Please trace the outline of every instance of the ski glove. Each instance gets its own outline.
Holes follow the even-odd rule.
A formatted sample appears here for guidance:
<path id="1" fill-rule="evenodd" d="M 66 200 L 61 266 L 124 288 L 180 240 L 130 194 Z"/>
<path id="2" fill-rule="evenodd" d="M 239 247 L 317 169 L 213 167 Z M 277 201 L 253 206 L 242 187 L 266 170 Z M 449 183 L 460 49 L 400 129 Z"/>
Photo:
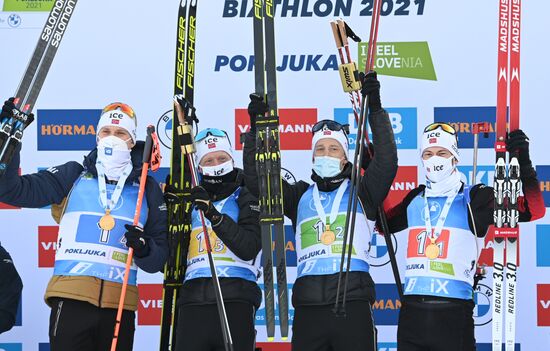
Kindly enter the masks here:
<path id="1" fill-rule="evenodd" d="M 12 97 L 5 101 L 1 111 L 0 112 L 0 122 L 1 122 L 5 119 L 11 118 L 15 116 L 14 115 L 13 110 L 17 108 L 16 107 L 14 103 L 15 98 Z M 18 110 L 19 111 L 18 113 L 21 117 L 26 116 L 26 118 L 22 119 L 24 122 L 24 128 L 30 124 L 34 119 L 34 114 L 30 113 L 31 114 L 25 114 Z"/>
<path id="2" fill-rule="evenodd" d="M 520 129 L 518 129 L 509 133 L 508 137 L 506 140 L 506 150 L 512 154 L 517 153 L 518 160 L 520 167 L 520 177 L 523 178 L 529 177 L 535 175 L 535 172 L 530 159 L 529 150 L 529 140 L 525 133 Z"/>
<path id="3" fill-rule="evenodd" d="M 146 240 L 143 235 L 144 235 L 144 231 L 141 227 L 128 224 L 125 224 L 126 231 L 125 235 L 126 241 L 126 245 L 129 249 L 131 247 L 134 251 L 135 256 L 139 258 L 147 256 L 149 253 L 150 248 Z"/>
<path id="4" fill-rule="evenodd" d="M 179 189 L 174 186 L 170 184 L 170 175 L 167 175 L 165 182 L 165 185 L 163 189 L 164 197 L 165 202 L 172 205 L 181 204 L 184 202 L 183 198 L 181 195 L 184 191 Z"/>
<path id="5" fill-rule="evenodd" d="M 197 186 L 191 189 L 191 198 L 193 202 L 196 209 L 202 211 L 205 216 L 212 224 L 212 226 L 216 226 L 220 224 L 223 218 L 223 215 L 219 213 L 219 212 L 212 203 L 212 202 L 208 193 L 202 186 Z"/>
<path id="6" fill-rule="evenodd" d="M 382 109 L 381 101 L 380 96 L 380 83 L 377 79 L 377 74 L 374 70 L 365 75 L 362 71 L 359 75 L 362 87 L 361 89 L 361 93 L 364 99 L 368 95 L 368 106 L 371 114 Z"/>
<path id="7" fill-rule="evenodd" d="M 366 171 L 371 161 L 374 156 L 374 147 L 372 143 L 373 142 L 369 142 L 368 147 L 363 146 L 363 155 L 361 167 L 364 171 Z"/>
<path id="8" fill-rule="evenodd" d="M 269 108 L 267 104 L 263 101 L 263 97 L 254 93 L 249 95 L 251 101 L 248 106 L 248 112 L 250 119 L 250 131 L 255 133 L 256 129 L 256 119 L 258 115 L 264 115 L 268 112 Z"/>
<path id="9" fill-rule="evenodd" d="M 12 97 L 10 98 L 4 102 L 4 104 L 0 113 L 0 121 L 4 119 L 5 118 L 11 118 L 13 115 L 13 111 L 16 107 L 14 103 L 14 98 Z"/>

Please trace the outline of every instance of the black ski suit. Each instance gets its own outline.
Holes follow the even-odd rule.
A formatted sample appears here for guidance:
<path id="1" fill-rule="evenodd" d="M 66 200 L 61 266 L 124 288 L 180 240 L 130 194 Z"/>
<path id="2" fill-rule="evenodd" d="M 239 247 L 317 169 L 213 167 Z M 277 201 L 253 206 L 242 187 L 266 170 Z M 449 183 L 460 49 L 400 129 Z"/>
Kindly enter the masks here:
<path id="1" fill-rule="evenodd" d="M 375 330 L 372 315 L 371 306 L 375 299 L 374 283 L 369 272 L 350 272 L 348 284 L 346 318 L 336 318 L 332 310 L 336 297 L 338 274 L 304 276 L 296 280 L 293 287 L 292 303 L 295 308 L 292 343 L 294 351 L 337 351 L 376 350 Z M 387 114 L 383 109 L 370 114 L 369 121 L 373 134 L 375 154 L 362 178 L 359 189 L 359 197 L 368 219 L 375 220 L 378 207 L 386 197 L 397 171 L 397 152 L 392 128 Z M 292 185 L 283 180 L 284 213 L 292 222 L 295 231 L 297 223 L 299 201 L 310 185 L 304 181 L 299 181 Z M 243 157 L 246 185 L 255 195 L 259 193 L 255 162 L 255 134 L 246 133 Z M 312 180 L 317 183 L 319 191 L 331 191 L 339 187 L 342 181 L 351 176 L 351 163 L 348 163 L 339 175 L 332 178 L 321 178 L 313 172 Z"/>
<path id="2" fill-rule="evenodd" d="M 176 350 L 195 351 L 225 351 L 212 278 L 198 278 L 185 281 L 179 291 L 178 304 L 178 319 L 176 341 Z M 223 219 L 212 227 L 219 239 L 236 255 L 243 260 L 248 261 L 256 258 L 261 249 L 261 243 L 259 223 L 258 201 L 243 185 L 243 177 L 242 170 L 236 169 L 222 177 L 203 177 L 201 184 L 207 191 L 212 202 L 225 199 L 236 191 L 240 186 L 240 192 L 237 200 L 239 211 L 237 223 L 222 211 Z M 219 279 L 235 351 L 253 351 L 255 340 L 255 331 L 254 327 L 255 313 L 261 302 L 261 290 L 257 284 L 241 278 L 226 278 Z"/>
<path id="3" fill-rule="evenodd" d="M 21 299 L 21 294 L 23 286 L 22 281 L 15 267 L 11 257 L 7 251 L 0 245 L 0 334 L 11 329 L 15 323 L 18 306 Z"/>

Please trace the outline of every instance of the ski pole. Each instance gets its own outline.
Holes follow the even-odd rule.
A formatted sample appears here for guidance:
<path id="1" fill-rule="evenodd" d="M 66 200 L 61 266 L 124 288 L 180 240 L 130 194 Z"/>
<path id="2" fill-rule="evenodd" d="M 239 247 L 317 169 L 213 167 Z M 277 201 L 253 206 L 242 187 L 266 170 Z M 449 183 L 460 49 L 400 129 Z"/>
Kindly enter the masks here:
<path id="1" fill-rule="evenodd" d="M 184 99 L 183 95 L 176 95 L 174 98 L 174 108 L 180 124 L 177 131 L 182 153 L 186 155 L 190 167 L 191 179 L 191 185 L 194 187 L 199 185 L 196 165 L 195 160 L 193 155 L 196 151 L 192 128 L 191 124 L 194 118 L 194 113 L 195 109 Z M 230 330 L 217 271 L 213 257 L 211 244 L 208 229 L 206 225 L 203 212 L 198 210 L 199 215 L 205 240 L 205 244 L 215 293 L 217 306 L 220 320 L 224 345 L 226 351 L 233 351 L 233 343 Z"/>
<path id="2" fill-rule="evenodd" d="M 158 139 L 155 133 L 155 128 L 151 125 L 147 127 L 147 135 L 143 155 L 143 164 L 141 174 L 137 201 L 134 215 L 133 224 L 135 226 L 139 225 L 142 202 L 145 190 L 145 185 L 149 168 L 151 164 L 151 170 L 156 171 L 160 165 L 160 148 L 158 144 Z M 122 288 L 117 313 L 113 338 L 111 346 L 111 351 L 116 351 L 116 349 L 124 305 L 130 270 L 132 263 L 133 253 L 133 249 L 129 246 Z"/>
<path id="3" fill-rule="evenodd" d="M 361 179 L 361 166 L 363 158 L 363 148 L 365 143 L 368 139 L 367 125 L 368 97 L 365 96 L 362 100 L 359 117 L 356 121 L 358 124 L 357 139 L 353 162 L 347 213 L 345 225 L 341 259 L 338 280 L 335 305 L 333 311 L 338 315 L 344 315 L 347 292 L 347 286 L 353 248 L 354 230 L 358 200 L 358 189 Z M 381 4 L 381 1 L 376 0 L 374 4 L 370 32 L 367 61 L 365 67 L 365 72 L 370 72 L 374 66 L 374 51 L 376 44 Z M 344 279 L 342 304 L 340 307 L 340 293 L 342 286 L 342 276 L 344 268 L 344 261 L 346 261 L 346 270 Z M 342 31 L 342 21 L 339 25 L 340 36 L 347 34 L 348 31 Z M 350 60 L 349 47 L 347 53 L 349 62 Z M 335 35 L 337 46 L 339 45 Z M 349 32 L 354 33 L 350 30 Z"/>

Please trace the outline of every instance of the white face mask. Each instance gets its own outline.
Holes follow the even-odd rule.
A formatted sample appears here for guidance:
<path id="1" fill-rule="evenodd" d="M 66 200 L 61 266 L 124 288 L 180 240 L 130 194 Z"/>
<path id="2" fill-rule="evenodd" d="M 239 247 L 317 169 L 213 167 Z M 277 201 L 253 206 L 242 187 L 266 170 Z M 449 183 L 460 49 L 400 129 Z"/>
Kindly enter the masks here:
<path id="1" fill-rule="evenodd" d="M 335 176 L 341 172 L 340 165 L 341 161 L 340 159 L 328 156 L 318 156 L 314 158 L 313 169 L 318 176 L 325 178 L 329 178 Z"/>
<path id="2" fill-rule="evenodd" d="M 126 142 L 118 137 L 112 135 L 99 139 L 97 147 L 98 152 L 97 157 L 97 161 L 99 161 L 103 164 L 105 171 L 105 175 L 110 179 L 115 180 L 120 178 L 123 170 L 131 161 L 131 150 L 129 150 Z"/>
<path id="3" fill-rule="evenodd" d="M 453 163 L 454 157 L 447 158 L 439 156 L 433 156 L 426 160 L 423 160 L 423 164 L 425 169 L 427 179 L 434 183 L 439 182 L 447 178 L 452 174 L 455 169 L 455 165 Z"/>
<path id="4" fill-rule="evenodd" d="M 231 172 L 234 168 L 233 163 L 233 159 L 215 166 L 200 166 L 201 173 L 206 176 L 222 176 Z"/>

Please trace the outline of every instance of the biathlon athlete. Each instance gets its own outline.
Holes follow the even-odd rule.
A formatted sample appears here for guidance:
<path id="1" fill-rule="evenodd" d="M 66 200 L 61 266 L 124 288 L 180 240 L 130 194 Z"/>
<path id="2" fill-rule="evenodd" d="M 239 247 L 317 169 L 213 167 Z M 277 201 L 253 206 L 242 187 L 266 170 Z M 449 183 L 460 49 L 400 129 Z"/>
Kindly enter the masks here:
<path id="1" fill-rule="evenodd" d="M 242 170 L 235 167 L 232 147 L 225 131 L 209 127 L 195 135 L 196 157 L 201 184 L 191 189 L 191 197 L 195 207 L 192 213 L 192 230 L 189 243 L 186 274 L 178 295 L 177 350 L 194 351 L 209 351 L 224 350 L 224 343 L 205 243 L 204 234 L 198 210 L 202 211 L 205 217 L 212 249 L 212 253 L 217 270 L 233 342 L 234 351 L 250 351 L 254 349 L 255 341 L 255 313 L 261 302 L 261 291 L 256 282 L 259 270 L 261 245 L 258 200 L 244 187 Z M 174 188 L 168 187 L 165 193 L 175 192 Z"/>
<path id="2" fill-rule="evenodd" d="M 167 213 L 162 192 L 157 182 L 151 177 L 147 178 L 139 226 L 132 226 L 141 172 L 144 143 L 136 140 L 137 121 L 134 111 L 127 104 L 113 103 L 103 109 L 96 131 L 97 147 L 85 157 L 82 165 L 73 161 L 32 174 L 19 176 L 20 154 L 16 153 L 5 174 L 0 180 L 0 201 L 21 207 L 38 208 L 52 204 L 52 213 L 59 221 L 59 231 L 53 276 L 48 284 L 45 295 L 45 301 L 51 308 L 49 331 L 51 351 L 83 350 L 96 351 L 110 350 L 122 284 L 128 247 L 132 247 L 134 251 L 134 263 L 131 268 L 119 336 L 117 350 L 132 350 L 135 327 L 135 314 L 138 302 L 136 279 L 138 267 L 149 273 L 155 273 L 162 269 L 168 255 L 167 236 Z M 5 116 L 10 115 L 15 107 L 11 98 L 4 105 L 1 113 Z"/>
<path id="3" fill-rule="evenodd" d="M 397 170 L 397 152 L 393 132 L 388 115 L 382 108 L 380 97 L 380 85 L 375 73 L 369 73 L 363 81 L 362 94 L 369 97 L 369 122 L 373 135 L 375 153 L 362 178 L 358 192 L 361 206 L 358 207 L 347 295 L 345 317 L 337 317 L 333 310 L 335 302 L 352 167 L 348 151 L 348 136 L 343 125 L 331 120 L 322 120 L 313 126 L 312 146 L 312 185 L 300 180 L 292 185 L 283 180 L 284 214 L 291 220 L 296 237 L 296 250 L 298 258 L 297 278 L 294 284 L 292 302 L 295 309 L 293 325 L 292 349 L 298 351 L 355 351 L 376 350 L 376 332 L 371 309 L 375 299 L 375 286 L 370 274 L 368 261 L 370 244 L 378 207 L 387 195 Z M 247 185 L 256 195 L 258 191 L 255 157 L 256 116 L 267 113 L 269 107 L 261 100 L 253 98 L 248 107 L 251 125 L 250 132 L 246 134 L 243 159 Z"/>
<path id="4" fill-rule="evenodd" d="M 447 123 L 434 123 L 425 127 L 421 142 L 421 157 L 426 176 L 426 183 L 409 192 L 402 202 L 388 212 L 388 222 L 391 233 L 408 230 L 408 241 L 404 295 L 399 317 L 397 340 L 399 351 L 466 351 L 475 350 L 473 310 L 473 288 L 479 254 L 483 246 L 488 227 L 493 223 L 494 192 L 492 187 L 481 184 L 469 186 L 462 182 L 457 167 L 460 157 L 455 129 Z M 520 129 L 511 133 L 505 144 L 508 152 L 517 152 L 520 166 L 520 174 L 524 196 L 518 198 L 519 220 L 523 222 L 536 220 L 544 216 L 545 208 L 537 177 L 529 156 L 529 140 Z"/>

